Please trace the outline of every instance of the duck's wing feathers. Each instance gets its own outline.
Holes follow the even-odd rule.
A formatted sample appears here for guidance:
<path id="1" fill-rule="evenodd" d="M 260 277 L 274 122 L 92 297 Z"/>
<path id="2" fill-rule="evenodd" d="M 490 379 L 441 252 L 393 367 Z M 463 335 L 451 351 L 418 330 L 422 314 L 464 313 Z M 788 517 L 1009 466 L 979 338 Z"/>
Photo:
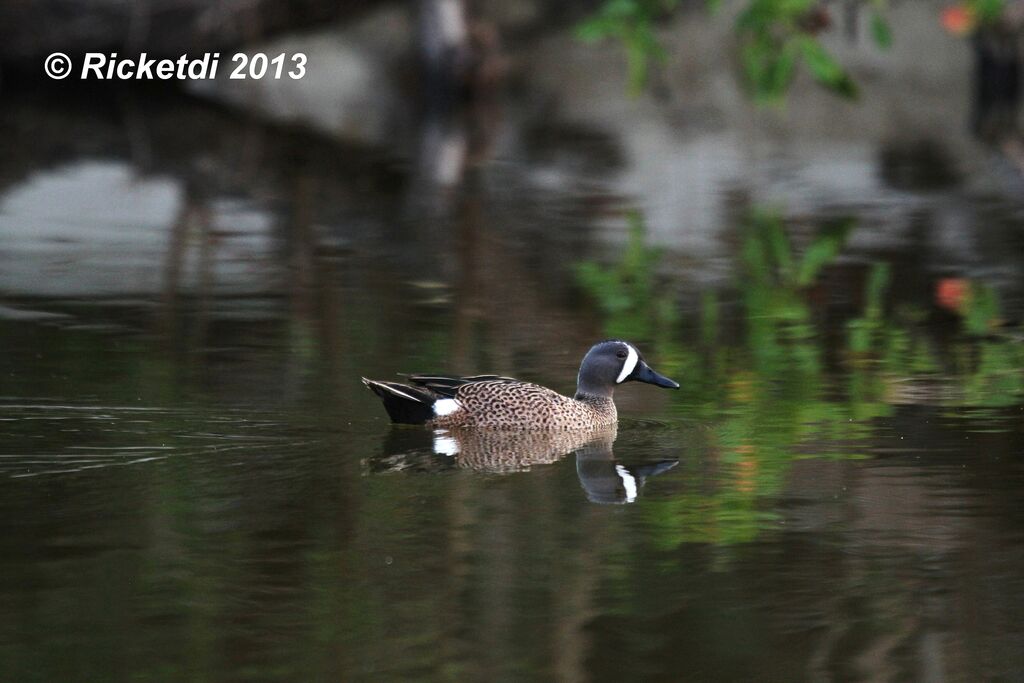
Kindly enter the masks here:
<path id="1" fill-rule="evenodd" d="M 459 389 L 465 385 L 483 382 L 516 383 L 521 381 L 512 378 L 495 375 L 481 375 L 461 377 L 438 375 L 426 375 L 416 374 L 408 376 L 408 380 L 414 385 L 425 388 L 440 396 L 454 398 Z"/>
<path id="2" fill-rule="evenodd" d="M 435 414 L 434 405 L 438 397 L 432 392 L 424 388 L 416 387 L 393 382 L 371 380 L 366 378 L 362 378 L 363 383 L 381 399 L 393 422 L 407 424 L 422 424 L 434 418 Z"/>

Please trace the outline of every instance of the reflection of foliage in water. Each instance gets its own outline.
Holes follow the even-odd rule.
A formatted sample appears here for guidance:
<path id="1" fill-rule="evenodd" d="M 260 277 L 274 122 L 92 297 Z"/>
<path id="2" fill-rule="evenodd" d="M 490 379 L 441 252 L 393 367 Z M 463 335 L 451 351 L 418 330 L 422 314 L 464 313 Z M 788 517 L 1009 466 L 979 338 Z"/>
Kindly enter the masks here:
<path id="1" fill-rule="evenodd" d="M 939 349 L 918 329 L 927 312 L 910 306 L 899 307 L 888 316 L 884 314 L 883 298 L 889 283 L 890 271 L 886 264 L 875 264 L 869 276 L 863 316 L 847 322 L 847 353 L 851 399 L 863 406 L 884 401 L 898 402 L 928 401 L 949 407 L 992 408 L 1017 405 L 1024 392 L 1024 348 L 1012 330 L 1003 329 L 1001 308 L 995 290 L 989 285 L 957 279 L 940 280 L 936 289 L 937 304 L 956 311 L 961 320 L 962 335 Z M 922 383 L 932 379 L 932 385 Z"/>
<path id="2" fill-rule="evenodd" d="M 785 223 L 777 213 L 756 209 L 745 219 L 740 254 L 742 269 L 738 282 L 742 336 L 731 342 L 727 337 L 719 305 L 714 296 L 703 297 L 699 334 L 683 334 L 685 327 L 669 293 L 657 287 L 661 252 L 643 245 L 644 228 L 638 215 L 631 217 L 630 243 L 622 260 L 610 268 L 587 262 L 577 267 L 578 282 L 601 307 L 609 334 L 646 341 L 663 366 L 683 383 L 672 411 L 713 424 L 710 438 L 718 466 L 728 473 L 718 481 L 729 482 L 711 495 L 693 493 L 647 502 L 653 524 L 662 530 L 659 541 L 670 547 L 684 541 L 738 542 L 752 539 L 773 520 L 763 501 L 781 491 L 792 462 L 802 457 L 858 457 L 858 447 L 871 435 L 871 419 L 891 414 L 895 404 L 920 401 L 952 406 L 987 407 L 1018 404 L 1024 392 L 1024 347 L 1008 335 L 993 336 L 993 327 L 1000 318 L 998 301 L 991 287 L 975 283 L 946 287 L 958 297 L 948 296 L 960 316 L 964 334 L 952 343 L 951 354 L 937 348 L 922 325 L 926 312 L 908 306 L 886 311 L 892 276 L 888 264 L 874 263 L 866 275 L 860 316 L 847 322 L 838 355 L 843 370 L 830 376 L 825 364 L 826 344 L 807 294 L 840 252 L 855 222 L 847 219 L 823 223 L 808 244 L 798 251 L 788 238 Z"/>
<path id="3" fill-rule="evenodd" d="M 691 375 L 691 364 L 698 360 L 694 354 L 685 352 L 679 333 L 680 316 L 674 295 L 664 287 L 665 281 L 657 275 L 657 267 L 663 255 L 662 250 L 645 244 L 646 229 L 641 215 L 635 211 L 628 215 L 629 226 L 628 241 L 619 262 L 610 266 L 603 266 L 595 262 L 583 262 L 576 265 L 576 279 L 599 306 L 604 316 L 604 332 L 608 337 L 644 341 L 659 352 L 659 370 L 671 376 Z M 715 324 L 716 309 L 712 299 L 706 308 L 708 323 Z"/>
<path id="4" fill-rule="evenodd" d="M 673 297 L 659 289 L 656 279 L 656 268 L 663 255 L 660 249 L 648 247 L 644 244 L 645 226 L 639 214 L 633 211 L 628 218 L 630 226 L 628 242 L 620 262 L 610 267 L 603 267 L 593 262 L 580 263 L 577 267 L 577 277 L 582 286 L 592 294 L 606 316 L 606 332 L 613 337 L 635 337 L 651 339 L 660 331 L 674 327 L 679 320 Z"/>

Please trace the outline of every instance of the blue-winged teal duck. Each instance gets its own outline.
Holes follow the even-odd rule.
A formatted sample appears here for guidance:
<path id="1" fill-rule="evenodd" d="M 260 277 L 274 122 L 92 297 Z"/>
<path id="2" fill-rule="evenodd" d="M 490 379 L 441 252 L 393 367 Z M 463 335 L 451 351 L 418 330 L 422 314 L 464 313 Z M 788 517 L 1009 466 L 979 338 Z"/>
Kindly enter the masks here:
<path id="1" fill-rule="evenodd" d="M 633 344 L 620 340 L 607 340 L 594 345 L 585 356 L 578 371 L 576 396 L 570 398 L 536 384 L 494 375 L 461 377 L 409 375 L 411 385 L 363 379 L 364 383 L 381 398 L 392 422 L 408 424 L 425 424 L 441 428 L 476 427 L 507 429 L 588 429 L 617 423 L 617 411 L 612 397 L 616 385 L 629 381 L 638 381 L 676 390 L 680 385 L 651 369 Z"/>

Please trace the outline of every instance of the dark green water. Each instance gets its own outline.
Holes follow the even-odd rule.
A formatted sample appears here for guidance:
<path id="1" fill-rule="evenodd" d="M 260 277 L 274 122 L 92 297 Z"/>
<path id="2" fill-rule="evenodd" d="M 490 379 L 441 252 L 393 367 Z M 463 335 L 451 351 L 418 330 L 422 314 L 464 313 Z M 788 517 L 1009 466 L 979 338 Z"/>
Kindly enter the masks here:
<path id="1" fill-rule="evenodd" d="M 1024 679 L 1024 412 L 1020 285 L 948 262 L 921 246 L 945 213 L 919 210 L 912 235 L 895 247 L 856 247 L 857 230 L 878 216 L 855 206 L 794 218 L 732 196 L 721 255 L 704 260 L 649 245 L 642 215 L 617 213 L 632 202 L 582 186 L 554 192 L 518 188 L 501 166 L 450 191 L 417 189 L 409 164 L 287 130 L 224 123 L 222 114 L 175 105 L 193 128 L 184 148 L 167 107 L 149 113 L 152 158 L 147 165 L 124 150 L 124 137 L 102 111 L 76 116 L 98 148 L 53 143 L 45 164 L 5 175 L 3 264 L 26 275 L 4 280 L 0 341 L 0 681 L 441 680 L 1011 681 Z M 580 357 L 592 342 L 612 334 L 636 340 L 654 367 L 683 384 L 677 393 L 637 384 L 619 390 L 619 432 L 588 443 L 482 438 L 452 457 L 428 430 L 392 428 L 359 376 L 392 377 L 399 371 L 496 372 L 571 391 Z M 1014 201 L 974 197 L 961 200 L 989 221 L 980 260 L 997 253 L 1019 268 L 1021 235 Z M 170 205 L 167 220 L 140 210 L 112 226 L 88 208 L 134 206 L 122 188 L 145 193 L 144 207 Z M 622 238 L 604 243 L 596 226 L 611 222 Z M 30 105 L 13 121 L 48 121 Z M 163 181 L 182 193 L 163 202 Z M 240 161 L 239 149 L 263 151 Z"/>
<path id="2" fill-rule="evenodd" d="M 343 345 L 289 344 L 299 332 L 262 323 L 238 324 L 217 341 L 230 351 L 195 348 L 172 360 L 158 338 L 136 333 L 5 321 L 0 462 L 0 517 L 4 533 L 0 567 L 0 678 L 7 680 L 136 680 L 629 679 L 772 680 L 925 679 L 935 667 L 953 680 L 1014 680 L 1024 669 L 1019 616 L 1024 605 L 1024 529 L 1019 497 L 1024 481 L 1019 393 L 992 408 L 963 405 L 964 386 L 977 379 L 926 373 L 938 386 L 896 403 L 901 377 L 873 400 L 851 398 L 849 384 L 879 380 L 875 370 L 789 377 L 726 364 L 670 394 L 645 386 L 624 387 L 626 416 L 613 443 L 531 461 L 532 450 L 515 443 L 502 460 L 436 454 L 429 431 L 390 428 L 357 374 L 444 365 L 444 354 L 415 353 L 413 338 L 384 353 L 376 330 L 348 335 Z M 571 346 L 560 361 L 541 368 L 527 356 L 520 372 L 565 388 L 575 372 Z M 631 496 L 616 465 L 632 475 L 638 488 Z M 447 335 L 441 324 L 420 334 Z"/>

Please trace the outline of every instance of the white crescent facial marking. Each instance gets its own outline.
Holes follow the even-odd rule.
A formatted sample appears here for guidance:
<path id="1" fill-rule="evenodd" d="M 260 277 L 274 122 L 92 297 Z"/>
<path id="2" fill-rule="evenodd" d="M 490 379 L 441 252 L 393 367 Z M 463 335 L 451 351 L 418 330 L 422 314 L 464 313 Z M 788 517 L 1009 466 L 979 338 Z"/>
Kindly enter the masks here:
<path id="1" fill-rule="evenodd" d="M 436 401 L 433 405 L 435 416 L 439 417 L 448 416 L 462 408 L 461 404 L 456 399 L 444 398 Z"/>
<path id="2" fill-rule="evenodd" d="M 457 455 L 460 451 L 459 442 L 454 438 L 443 433 L 445 432 L 438 431 L 434 433 L 433 446 L 434 452 L 438 454 L 450 456 Z"/>
<path id="3" fill-rule="evenodd" d="M 614 469 L 622 481 L 625 490 L 627 503 L 631 503 L 635 501 L 637 497 L 637 484 L 635 478 L 622 465 L 617 464 Z"/>
<path id="4" fill-rule="evenodd" d="M 633 345 L 626 344 L 628 351 L 628 356 L 625 361 L 621 371 L 617 378 L 616 383 L 622 383 L 634 370 L 639 360 L 639 353 L 631 346 Z"/>

